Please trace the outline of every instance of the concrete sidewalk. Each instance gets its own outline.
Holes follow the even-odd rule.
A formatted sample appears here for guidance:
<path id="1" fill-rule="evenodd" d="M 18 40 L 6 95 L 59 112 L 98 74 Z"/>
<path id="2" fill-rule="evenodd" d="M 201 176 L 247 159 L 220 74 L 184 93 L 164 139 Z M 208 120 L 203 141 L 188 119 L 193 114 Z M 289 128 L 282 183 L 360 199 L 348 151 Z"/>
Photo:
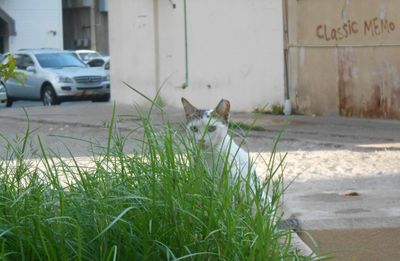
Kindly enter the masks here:
<path id="1" fill-rule="evenodd" d="M 309 231 L 314 236 L 317 243 L 316 249 L 325 252 L 331 252 L 340 260 L 380 260 L 397 260 L 400 255 L 400 171 L 400 122 L 395 121 L 352 119 L 339 117 L 277 116 L 242 113 L 232 113 L 231 121 L 250 124 L 258 116 L 256 123 L 261 131 L 251 131 L 248 136 L 246 145 L 256 158 L 259 153 L 264 157 L 269 157 L 274 141 L 284 126 L 287 126 L 278 147 L 281 156 L 287 152 L 285 179 L 290 185 L 285 196 L 286 214 L 296 217 L 299 221 L 302 229 Z M 87 103 L 74 106 L 37 107 L 27 108 L 34 146 L 36 136 L 40 136 L 46 147 L 58 152 L 62 156 L 69 157 L 66 145 L 76 157 L 90 156 L 88 141 L 105 143 L 107 138 L 107 122 L 111 121 L 112 104 L 93 104 Z M 23 109 L 0 109 L 0 133 L 13 140 L 24 135 L 27 125 L 27 118 Z M 116 118 L 121 133 L 127 134 L 139 125 L 136 109 L 132 106 L 118 105 L 116 109 Z M 169 108 L 164 116 L 174 124 L 182 123 L 184 118 L 183 111 Z M 153 118 L 156 123 L 161 124 L 160 114 L 155 114 Z M 261 165 L 260 172 L 264 171 Z"/>

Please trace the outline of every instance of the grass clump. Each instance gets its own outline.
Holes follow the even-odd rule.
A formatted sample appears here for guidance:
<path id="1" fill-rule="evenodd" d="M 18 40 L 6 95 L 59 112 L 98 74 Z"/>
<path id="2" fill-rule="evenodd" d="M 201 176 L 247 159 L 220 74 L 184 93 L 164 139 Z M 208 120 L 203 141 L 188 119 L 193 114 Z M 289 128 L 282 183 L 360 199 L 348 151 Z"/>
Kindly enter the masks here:
<path id="1" fill-rule="evenodd" d="M 241 185 L 229 180 L 229 163 L 226 161 L 222 172 L 208 166 L 202 159 L 201 153 L 186 136 L 167 124 L 162 129 L 154 129 L 148 117 L 144 116 L 142 120 L 140 139 L 135 148 L 126 153 L 125 143 L 131 137 L 118 135 L 113 116 L 109 127 L 109 139 L 102 154 L 93 156 L 92 160 L 83 164 L 72 156 L 70 160 L 66 160 L 46 150 L 38 138 L 40 160 L 35 161 L 25 158 L 27 140 L 31 137 L 28 130 L 19 147 L 9 142 L 8 156 L 0 162 L 0 260 L 306 260 L 290 249 L 290 234 L 277 228 L 280 218 L 276 211 L 280 204 L 282 189 L 281 162 L 274 162 L 274 157 L 267 161 L 269 171 L 265 186 L 245 193 L 240 189 Z M 269 190 L 274 195 L 270 203 L 261 200 L 261 189 Z"/>
<path id="2" fill-rule="evenodd" d="M 282 104 L 276 103 L 270 106 L 270 107 L 266 105 L 267 106 L 260 107 L 255 109 L 253 112 L 258 114 L 262 114 L 279 115 L 284 115 L 284 107 Z"/>
<path id="3" fill-rule="evenodd" d="M 260 131 L 258 132 L 266 131 L 266 129 L 264 127 L 253 124 L 255 123 L 249 124 L 242 122 L 236 121 L 238 122 L 230 122 L 229 124 L 229 128 L 233 130 L 240 130 L 248 132 L 249 131 Z"/>

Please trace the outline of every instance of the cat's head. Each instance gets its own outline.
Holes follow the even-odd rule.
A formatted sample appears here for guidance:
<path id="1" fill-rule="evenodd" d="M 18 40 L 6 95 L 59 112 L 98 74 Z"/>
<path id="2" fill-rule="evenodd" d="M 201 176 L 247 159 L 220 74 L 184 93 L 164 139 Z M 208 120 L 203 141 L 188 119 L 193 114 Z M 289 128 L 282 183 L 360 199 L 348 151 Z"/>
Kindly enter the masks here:
<path id="1" fill-rule="evenodd" d="M 225 138 L 228 133 L 228 122 L 230 107 L 229 101 L 222 99 L 214 109 L 205 110 L 201 109 L 198 109 L 187 101 L 184 97 L 181 100 L 184 108 L 187 122 L 187 129 L 195 139 L 195 140 L 200 147 L 204 149 L 210 149 L 214 147 L 222 144 Z"/>

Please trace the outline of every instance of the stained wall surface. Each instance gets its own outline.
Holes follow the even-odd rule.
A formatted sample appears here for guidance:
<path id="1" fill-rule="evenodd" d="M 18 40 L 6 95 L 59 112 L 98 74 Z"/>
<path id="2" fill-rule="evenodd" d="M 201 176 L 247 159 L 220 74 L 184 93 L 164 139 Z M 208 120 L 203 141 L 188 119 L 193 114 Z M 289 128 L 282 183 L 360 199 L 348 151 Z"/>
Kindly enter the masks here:
<path id="1" fill-rule="evenodd" d="M 337 115 L 372 118 L 400 119 L 400 12 L 400 2 L 395 0 L 287 0 L 288 38 L 288 79 L 290 96 L 294 109 L 301 113 L 323 115 Z"/>

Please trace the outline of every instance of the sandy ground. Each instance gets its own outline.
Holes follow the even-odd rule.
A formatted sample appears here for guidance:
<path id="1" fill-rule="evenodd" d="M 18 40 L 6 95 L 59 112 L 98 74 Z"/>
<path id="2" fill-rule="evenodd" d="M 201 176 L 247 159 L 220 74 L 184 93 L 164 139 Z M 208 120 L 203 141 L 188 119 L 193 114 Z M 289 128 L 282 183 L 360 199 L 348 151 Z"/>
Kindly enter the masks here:
<path id="1" fill-rule="evenodd" d="M 314 130 L 305 126 L 293 125 L 287 128 L 278 145 L 278 157 L 285 157 L 285 165 L 284 176 L 286 184 L 290 184 L 285 194 L 286 217 L 295 216 L 300 222 L 301 237 L 318 253 L 331 255 L 336 260 L 360 260 L 364 261 L 385 260 L 399 260 L 400 256 L 400 182 L 400 131 L 398 122 L 354 120 L 342 119 L 330 119 L 324 120 L 310 118 L 307 126 L 314 126 Z M 259 154 L 267 160 L 271 155 L 273 135 L 277 136 L 277 128 L 272 127 L 277 118 L 269 117 L 260 123 L 268 126 L 269 134 L 253 133 L 247 143 L 255 159 Z M 259 159 L 257 163 L 258 171 L 262 173 L 266 172 L 264 161 Z M 321 120 L 318 125 L 312 123 Z"/>

